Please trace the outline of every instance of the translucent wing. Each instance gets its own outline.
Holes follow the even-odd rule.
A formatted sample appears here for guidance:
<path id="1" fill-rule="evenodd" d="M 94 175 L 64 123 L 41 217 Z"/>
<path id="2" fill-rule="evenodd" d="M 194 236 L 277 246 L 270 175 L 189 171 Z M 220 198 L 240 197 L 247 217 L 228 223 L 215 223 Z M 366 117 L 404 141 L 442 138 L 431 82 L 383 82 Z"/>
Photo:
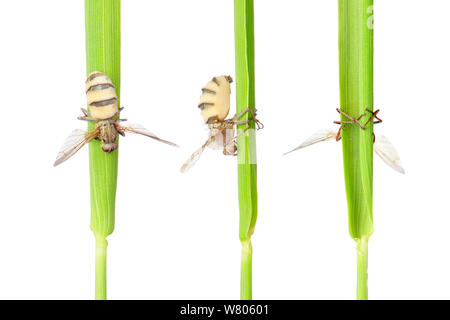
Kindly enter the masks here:
<path id="1" fill-rule="evenodd" d="M 400 173 L 404 174 L 405 172 L 401 164 L 399 156 L 392 144 L 388 140 L 385 136 L 377 136 L 374 145 L 374 150 L 380 157 L 384 162 L 392 168 Z"/>
<path id="2" fill-rule="evenodd" d="M 292 150 L 284 154 L 284 155 L 288 154 L 297 150 L 311 145 L 319 142 L 326 141 L 334 139 L 336 139 L 337 135 L 337 131 L 332 129 L 327 129 L 325 130 L 319 130 L 306 140 L 300 145 Z"/>
<path id="3" fill-rule="evenodd" d="M 180 170 L 183 174 L 184 173 L 191 169 L 199 159 L 203 152 L 206 147 L 207 146 L 213 141 L 214 137 L 215 136 L 212 136 L 198 149 L 195 151 L 183 165 Z"/>
<path id="4" fill-rule="evenodd" d="M 122 130 L 128 132 L 130 132 L 143 135 L 167 144 L 170 145 L 178 147 L 179 146 L 174 143 L 161 139 L 158 137 L 153 133 L 141 125 L 139 124 L 132 123 L 129 123 L 125 124 L 119 124 L 118 127 Z"/>
<path id="5" fill-rule="evenodd" d="M 94 139 L 98 134 L 98 130 L 95 130 L 90 133 L 84 130 L 77 129 L 73 131 L 66 139 L 57 156 L 54 166 L 57 166 L 71 157 L 87 143 Z"/>

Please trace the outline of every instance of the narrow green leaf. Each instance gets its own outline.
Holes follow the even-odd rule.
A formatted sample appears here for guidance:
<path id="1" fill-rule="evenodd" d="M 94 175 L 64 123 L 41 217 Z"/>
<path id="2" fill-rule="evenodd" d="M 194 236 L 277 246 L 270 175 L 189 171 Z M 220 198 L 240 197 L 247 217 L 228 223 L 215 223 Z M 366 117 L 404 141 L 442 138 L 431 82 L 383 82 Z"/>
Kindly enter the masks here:
<path id="1" fill-rule="evenodd" d="M 91 192 L 91 228 L 95 235 L 97 247 L 96 254 L 96 299 L 106 299 L 106 237 L 113 232 L 115 220 L 115 202 L 117 182 L 118 160 L 118 150 L 108 154 L 102 151 L 99 141 L 94 140 L 89 145 L 90 180 Z M 118 98 L 120 97 L 120 0 L 85 0 L 86 52 L 86 58 L 87 74 L 96 71 L 101 71 L 109 76 L 115 86 Z M 93 128 L 95 124 L 89 122 L 89 129 Z"/>
<path id="2" fill-rule="evenodd" d="M 252 254 L 250 238 L 254 231 L 257 215 L 257 175 L 256 154 L 255 125 L 251 113 L 247 113 L 239 120 L 250 120 L 250 130 L 238 138 L 238 190 L 240 217 L 239 235 L 242 245 L 241 288 L 241 299 L 252 299 L 252 281 L 251 277 L 252 259 Z M 255 110 L 254 54 L 254 31 L 253 0 L 235 0 L 234 5 L 235 27 L 235 53 L 236 75 L 236 102 L 237 114 L 249 107 Z M 246 128 L 247 124 L 238 125 L 238 134 Z"/>
<path id="3" fill-rule="evenodd" d="M 357 118 L 362 114 L 367 113 L 360 121 L 364 124 L 370 117 L 370 113 L 366 109 L 373 110 L 373 0 L 339 0 L 339 49 L 341 110 L 352 117 Z M 367 268 L 367 242 L 373 231 L 372 202 L 373 174 L 373 123 L 371 122 L 364 131 L 356 124 L 347 124 L 342 130 L 342 138 L 345 180 L 348 207 L 349 227 L 350 236 L 358 243 L 358 275 L 366 275 L 366 271 L 360 268 Z M 358 277 L 358 298 L 367 298 L 366 277 Z M 350 120 L 341 114 L 341 120 L 345 121 Z"/>

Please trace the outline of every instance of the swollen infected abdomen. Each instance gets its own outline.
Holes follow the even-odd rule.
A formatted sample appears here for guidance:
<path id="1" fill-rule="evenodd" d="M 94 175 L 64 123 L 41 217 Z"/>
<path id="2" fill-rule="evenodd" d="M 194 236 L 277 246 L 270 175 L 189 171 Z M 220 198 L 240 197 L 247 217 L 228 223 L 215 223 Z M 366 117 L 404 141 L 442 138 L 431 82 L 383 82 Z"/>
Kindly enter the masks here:
<path id="1" fill-rule="evenodd" d="M 198 106 L 201 110 L 202 116 L 206 123 L 213 119 L 216 120 L 221 121 L 225 119 L 229 112 L 230 106 L 230 95 L 231 91 L 230 87 L 231 77 L 227 76 L 221 76 L 219 77 L 215 77 L 210 81 L 206 85 L 202 90 L 202 94 L 200 97 L 200 101 Z"/>
<path id="2" fill-rule="evenodd" d="M 115 88 L 112 82 L 108 76 L 103 73 L 99 72 L 92 72 L 88 77 L 86 81 L 86 89 L 87 101 L 90 114 L 93 118 L 100 120 L 104 120 L 108 119 L 112 117 L 116 114 L 118 110 L 117 99 Z"/>

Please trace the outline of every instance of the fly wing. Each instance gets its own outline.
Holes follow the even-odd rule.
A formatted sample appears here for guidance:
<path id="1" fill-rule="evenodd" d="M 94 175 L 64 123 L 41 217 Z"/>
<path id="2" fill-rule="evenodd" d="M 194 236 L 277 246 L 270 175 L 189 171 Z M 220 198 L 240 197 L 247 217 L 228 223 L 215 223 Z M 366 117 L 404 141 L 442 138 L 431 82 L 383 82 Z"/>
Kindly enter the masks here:
<path id="1" fill-rule="evenodd" d="M 57 156 L 54 166 L 57 166 L 71 157 L 87 143 L 94 139 L 98 134 L 98 132 L 95 128 L 93 132 L 89 132 L 79 129 L 75 129 L 77 130 L 72 131 L 70 135 L 66 139 Z"/>
<path id="2" fill-rule="evenodd" d="M 284 155 L 288 154 L 297 150 L 311 145 L 319 142 L 326 141 L 334 139 L 336 139 L 337 135 L 338 134 L 336 130 L 331 129 L 328 129 L 324 130 L 320 130 L 315 133 L 310 137 L 302 143 L 302 144 L 290 151 L 285 153 Z"/>
<path id="3" fill-rule="evenodd" d="M 385 163 L 398 172 L 404 174 L 405 172 L 401 164 L 399 155 L 393 146 L 388 140 L 385 136 L 377 136 L 374 145 L 374 150 L 380 157 Z"/>
<path id="4" fill-rule="evenodd" d="M 153 133 L 141 125 L 139 124 L 132 123 L 129 123 L 125 124 L 120 124 L 118 125 L 119 129 L 120 129 L 126 132 L 130 132 L 143 135 L 151 138 L 169 145 L 178 147 L 179 146 L 174 143 L 161 139 Z"/>
<path id="5" fill-rule="evenodd" d="M 206 147 L 207 146 L 213 141 L 214 137 L 215 136 L 211 136 L 200 148 L 195 151 L 183 165 L 180 169 L 180 173 L 184 173 L 191 169 L 199 159 L 203 152 Z"/>

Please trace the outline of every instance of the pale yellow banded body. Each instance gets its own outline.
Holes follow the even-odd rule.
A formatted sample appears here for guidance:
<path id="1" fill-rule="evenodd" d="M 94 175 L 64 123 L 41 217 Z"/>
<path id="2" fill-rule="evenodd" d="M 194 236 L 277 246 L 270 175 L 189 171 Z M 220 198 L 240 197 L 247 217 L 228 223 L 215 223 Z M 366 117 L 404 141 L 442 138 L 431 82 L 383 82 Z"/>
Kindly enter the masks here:
<path id="1" fill-rule="evenodd" d="M 206 142 L 190 156 L 186 162 L 182 166 L 180 172 L 187 172 L 199 159 L 206 147 L 214 149 L 222 149 L 224 155 L 228 155 L 237 156 L 237 138 L 246 132 L 250 129 L 249 120 L 238 120 L 248 112 L 251 114 L 258 130 L 264 127 L 259 120 L 255 118 L 256 112 L 249 107 L 247 107 L 239 113 L 234 115 L 231 119 L 226 119 L 230 109 L 230 101 L 231 89 L 230 84 L 233 81 L 231 77 L 223 75 L 213 78 L 203 87 L 199 105 L 204 122 L 208 125 L 209 132 L 209 136 Z M 235 135 L 235 127 L 240 124 L 246 124 L 245 128 Z"/>
<path id="2" fill-rule="evenodd" d="M 106 74 L 96 71 L 88 75 L 86 82 L 86 92 L 89 110 L 82 108 L 83 116 L 78 117 L 79 120 L 83 120 L 95 123 L 92 129 L 87 131 L 78 129 L 74 130 L 67 138 L 60 150 L 53 166 L 57 166 L 71 157 L 76 153 L 85 145 L 95 139 L 100 140 L 102 150 L 107 153 L 111 153 L 118 148 L 118 135 L 125 136 L 125 133 L 136 133 L 176 147 L 177 145 L 169 141 L 161 139 L 144 127 L 138 124 L 129 123 L 124 119 L 116 117 L 123 108 L 119 109 L 115 88 L 110 78 Z"/>
<path id="3" fill-rule="evenodd" d="M 227 116 L 229 112 L 230 108 L 230 98 L 231 90 L 230 83 L 233 81 L 231 77 L 222 75 L 223 76 L 215 77 L 205 85 L 202 89 L 202 93 L 200 97 L 200 101 L 198 106 L 201 110 L 202 116 L 206 124 L 207 123 L 211 123 L 215 121 L 223 121 Z"/>
<path id="4" fill-rule="evenodd" d="M 118 101 L 115 87 L 109 77 L 105 74 L 99 71 L 95 71 L 88 75 L 86 82 L 86 88 L 87 102 L 90 114 L 94 119 L 103 120 L 109 119 L 115 116 L 118 111 Z"/>

